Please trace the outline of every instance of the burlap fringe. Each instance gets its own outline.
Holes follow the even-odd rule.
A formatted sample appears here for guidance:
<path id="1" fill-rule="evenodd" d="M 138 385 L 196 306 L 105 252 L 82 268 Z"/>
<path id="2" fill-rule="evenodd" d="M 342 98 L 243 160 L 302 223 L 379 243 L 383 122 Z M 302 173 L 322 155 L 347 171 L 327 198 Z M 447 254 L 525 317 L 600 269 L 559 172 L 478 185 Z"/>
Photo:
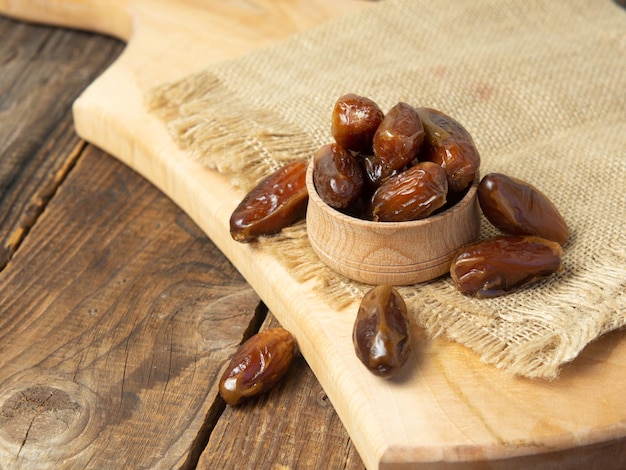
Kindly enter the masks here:
<path id="1" fill-rule="evenodd" d="M 444 337 L 460 343 L 477 353 L 481 361 L 508 373 L 519 374 L 529 378 L 556 379 L 563 365 L 573 360 L 590 341 L 625 324 L 626 319 L 619 317 L 619 312 L 626 312 L 626 283 L 623 268 L 626 263 L 626 253 L 607 248 L 602 255 L 577 282 L 571 282 L 567 293 L 552 293 L 560 309 L 566 309 L 574 314 L 577 308 L 576 298 L 593 298 L 594 308 L 586 310 L 577 335 L 567 334 L 567 329 L 555 330 L 544 317 L 545 311 L 516 304 L 511 310 L 504 306 L 502 315 L 494 316 L 480 315 L 481 304 L 501 302 L 501 299 L 472 300 L 461 296 L 446 277 L 417 285 L 397 287 L 407 303 L 413 323 L 425 329 L 428 338 Z M 345 278 L 325 266 L 314 253 L 308 241 L 305 222 L 300 222 L 277 235 L 260 239 L 259 246 L 268 251 L 287 267 L 297 281 L 306 282 L 316 279 L 313 290 L 333 308 L 340 310 L 357 303 L 371 287 Z M 521 317 L 527 320 L 536 317 L 533 330 L 515 331 Z M 613 325 L 604 323 L 607 308 L 616 313 Z M 535 287 L 550 290 L 549 286 L 557 284 L 554 279 L 547 279 Z M 507 341 L 502 340 L 502 330 L 512 330 Z M 464 302 L 451 302 L 456 296 Z M 602 278 L 602 286 L 593 280 Z M 574 291 L 578 294 L 572 297 L 569 291 Z M 491 235 L 483 231 L 483 238 Z"/>
<path id="2" fill-rule="evenodd" d="M 233 185 L 246 190 L 250 189 L 261 179 L 290 161 L 311 156 L 316 150 L 315 144 L 307 133 L 273 113 L 261 108 L 253 108 L 237 98 L 235 93 L 228 89 L 218 77 L 206 71 L 191 76 L 178 83 L 164 85 L 151 91 L 145 101 L 148 109 L 167 123 L 168 131 L 180 148 L 187 151 L 191 157 L 204 165 L 221 173 L 232 175 Z"/>

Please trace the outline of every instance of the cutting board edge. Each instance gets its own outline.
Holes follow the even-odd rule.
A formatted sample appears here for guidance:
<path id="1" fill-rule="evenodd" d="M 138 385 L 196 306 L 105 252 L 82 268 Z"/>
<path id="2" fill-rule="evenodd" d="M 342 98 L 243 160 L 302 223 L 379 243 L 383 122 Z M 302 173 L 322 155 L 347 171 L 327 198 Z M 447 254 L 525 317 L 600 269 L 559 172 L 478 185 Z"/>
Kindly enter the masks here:
<path id="1" fill-rule="evenodd" d="M 54 2 L 43 2 L 35 0 L 24 0 L 17 2 L 9 0 L 0 0 L 0 14 L 13 19 L 31 23 L 68 28 L 107 35 L 126 41 L 130 38 L 133 28 L 133 19 L 126 0 L 111 0 L 107 1 L 95 0 L 66 0 Z"/>
<path id="2" fill-rule="evenodd" d="M 482 469 L 487 461 L 490 468 L 496 470 L 526 470 L 530 468 L 537 470 L 554 470 L 555 468 L 573 470 L 622 470 L 626 465 L 625 437 L 607 440 L 599 439 L 581 446 L 563 445 L 533 445 L 513 447 L 503 452 L 501 447 L 479 452 L 473 449 L 443 449 L 443 454 L 436 454 L 429 450 L 423 452 L 419 449 L 412 447 L 407 449 L 401 446 L 389 446 L 381 457 L 379 470 L 453 470 Z M 605 460 L 607 454 L 618 456 L 609 463 Z"/>

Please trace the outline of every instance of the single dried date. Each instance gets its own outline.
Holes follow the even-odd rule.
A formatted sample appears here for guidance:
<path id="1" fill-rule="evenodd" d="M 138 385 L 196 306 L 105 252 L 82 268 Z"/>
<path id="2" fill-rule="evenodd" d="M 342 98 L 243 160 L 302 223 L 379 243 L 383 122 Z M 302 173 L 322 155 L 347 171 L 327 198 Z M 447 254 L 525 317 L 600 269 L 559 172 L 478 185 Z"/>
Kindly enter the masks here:
<path id="1" fill-rule="evenodd" d="M 359 160 L 361 164 L 363 177 L 364 177 L 364 190 L 369 192 L 370 196 L 379 187 L 382 182 L 382 166 L 377 161 L 376 157 L 373 155 L 361 155 Z"/>
<path id="2" fill-rule="evenodd" d="M 262 331 L 251 337 L 241 345 L 232 358 L 222 376 L 219 383 L 219 393 L 227 404 L 235 406 L 250 398 L 269 391 L 287 372 L 294 356 L 296 345 L 293 336 L 286 330 L 282 328 L 273 328 Z"/>
<path id="3" fill-rule="evenodd" d="M 361 301 L 354 325 L 353 332 L 353 342 L 356 354 L 360 360 L 371 372 L 384 378 L 388 378 L 394 375 L 406 361 L 410 352 L 409 329 L 409 323 L 406 303 L 400 294 L 392 285 L 379 285 L 367 292 Z"/>
<path id="4" fill-rule="evenodd" d="M 256 240 L 259 236 L 275 234 L 305 215 L 308 201 L 308 194 L 306 186 L 306 172 L 308 164 L 308 159 L 301 159 L 289 163 L 265 178 L 247 194 L 233 212 L 230 219 L 230 232 L 233 239 L 240 242 L 247 243 Z"/>
<path id="5" fill-rule="evenodd" d="M 411 167 L 413 163 L 410 163 L 398 169 L 393 170 L 392 172 L 383 178 L 383 168 L 374 155 L 360 155 L 359 162 L 360 160 L 364 182 L 364 193 L 369 192 L 370 198 L 374 191 L 380 187 L 380 185 L 390 177 L 405 171 Z"/>
<path id="6" fill-rule="evenodd" d="M 345 148 L 337 144 L 328 144 L 321 147 L 313 156 L 313 178 L 315 187 L 321 199 L 333 208 L 340 209 L 345 209 L 355 204 L 361 195 L 364 183 L 362 167 L 358 160 Z"/>
<path id="7" fill-rule="evenodd" d="M 569 232 L 566 222 L 550 199 L 532 185 L 521 180 L 498 173 L 490 173 L 482 178 L 477 193 L 480 206 L 487 219 L 496 227 L 506 234 L 515 235 L 533 235 L 555 241 L 562 245 L 567 241 Z"/>
<path id="8" fill-rule="evenodd" d="M 450 272 L 452 280 L 457 289 L 464 294 L 481 298 L 488 298 L 495 297 L 516 291 L 541 279 L 562 270 L 562 247 L 556 242 L 533 236 L 502 236 L 482 241 L 463 247 L 451 262 Z"/>
<path id="9" fill-rule="evenodd" d="M 384 117 L 383 113 L 377 104 L 371 99 L 351 93 L 341 96 L 336 102 L 333 109 L 331 121 L 331 131 L 334 138 L 337 143 L 347 149 L 357 152 L 372 153 L 372 147 L 373 137 Z"/>
<path id="10" fill-rule="evenodd" d="M 415 159 L 424 139 L 424 128 L 420 118 L 415 109 L 407 103 L 399 102 L 388 111 L 373 137 L 374 164 L 380 167 L 380 178 L 383 179 L 410 163 Z"/>
<path id="11" fill-rule="evenodd" d="M 423 107 L 416 110 L 423 124 L 425 133 L 424 142 L 418 158 L 421 161 L 431 161 L 442 166 L 446 173 L 448 180 L 448 184 L 450 192 L 459 192 L 471 185 L 480 166 L 480 155 L 469 132 L 456 120 L 440 111 Z"/>
<path id="12" fill-rule="evenodd" d="M 389 178 L 378 188 L 372 197 L 370 209 L 372 220 L 383 222 L 397 222 L 421 219 L 428 216 L 446 203 L 448 184 L 446 176 L 442 168 L 437 164 L 430 162 L 421 162 L 412 167 Z"/>

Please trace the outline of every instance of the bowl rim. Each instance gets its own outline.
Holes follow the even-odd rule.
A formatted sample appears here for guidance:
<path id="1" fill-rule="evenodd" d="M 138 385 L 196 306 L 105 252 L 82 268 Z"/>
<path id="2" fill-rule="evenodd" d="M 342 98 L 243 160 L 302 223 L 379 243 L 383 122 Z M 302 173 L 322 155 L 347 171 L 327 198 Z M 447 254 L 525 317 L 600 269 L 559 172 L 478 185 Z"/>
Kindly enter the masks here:
<path id="1" fill-rule="evenodd" d="M 352 224 L 364 228 L 374 228 L 379 231 L 386 229 L 396 231 L 403 228 L 408 229 L 416 229 L 422 226 L 444 221 L 446 219 L 452 217 L 458 212 L 463 210 L 466 206 L 474 201 L 480 180 L 480 173 L 477 171 L 474 179 L 463 197 L 451 207 L 439 213 L 417 220 L 397 222 L 383 221 L 375 221 L 362 219 L 345 214 L 327 204 L 322 199 L 317 192 L 313 179 L 313 172 L 314 162 L 311 157 L 308 165 L 305 180 L 306 185 L 310 199 L 313 200 L 317 207 L 324 211 L 329 216 L 336 219 L 345 224 Z"/>

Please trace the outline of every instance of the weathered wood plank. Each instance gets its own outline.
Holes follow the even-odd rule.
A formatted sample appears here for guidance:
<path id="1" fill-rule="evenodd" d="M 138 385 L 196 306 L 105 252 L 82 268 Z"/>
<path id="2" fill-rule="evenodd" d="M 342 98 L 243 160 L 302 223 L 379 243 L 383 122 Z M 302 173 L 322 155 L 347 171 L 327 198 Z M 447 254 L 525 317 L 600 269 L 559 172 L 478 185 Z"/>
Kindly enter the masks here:
<path id="1" fill-rule="evenodd" d="M 75 134 L 71 119 L 71 104 L 83 89 L 90 83 L 117 57 L 124 47 L 120 41 L 92 34 L 25 24 L 0 17 L 0 254 L 0 269 L 9 260 L 73 164 L 84 144 Z"/>
<path id="2" fill-rule="evenodd" d="M 91 468 L 175 467 L 184 464 L 202 432 L 213 425 L 205 423 L 205 417 L 219 415 L 221 405 L 214 406 L 218 371 L 240 342 L 253 318 L 259 299 L 231 265 L 195 225 L 163 195 L 142 178 L 93 147 L 88 148 L 0 277 L 0 460 L 5 468 L 56 468 L 60 465 Z"/>
<path id="3" fill-rule="evenodd" d="M 254 399 L 237 407 L 227 407 L 212 433 L 206 449 L 199 462 L 198 469 L 227 469 L 244 468 L 267 469 L 340 469 L 361 470 L 365 467 L 352 442 L 321 386 L 302 357 L 298 353 L 288 373 L 275 389 L 266 395 Z M 262 328 L 280 326 L 271 314 Z"/>

